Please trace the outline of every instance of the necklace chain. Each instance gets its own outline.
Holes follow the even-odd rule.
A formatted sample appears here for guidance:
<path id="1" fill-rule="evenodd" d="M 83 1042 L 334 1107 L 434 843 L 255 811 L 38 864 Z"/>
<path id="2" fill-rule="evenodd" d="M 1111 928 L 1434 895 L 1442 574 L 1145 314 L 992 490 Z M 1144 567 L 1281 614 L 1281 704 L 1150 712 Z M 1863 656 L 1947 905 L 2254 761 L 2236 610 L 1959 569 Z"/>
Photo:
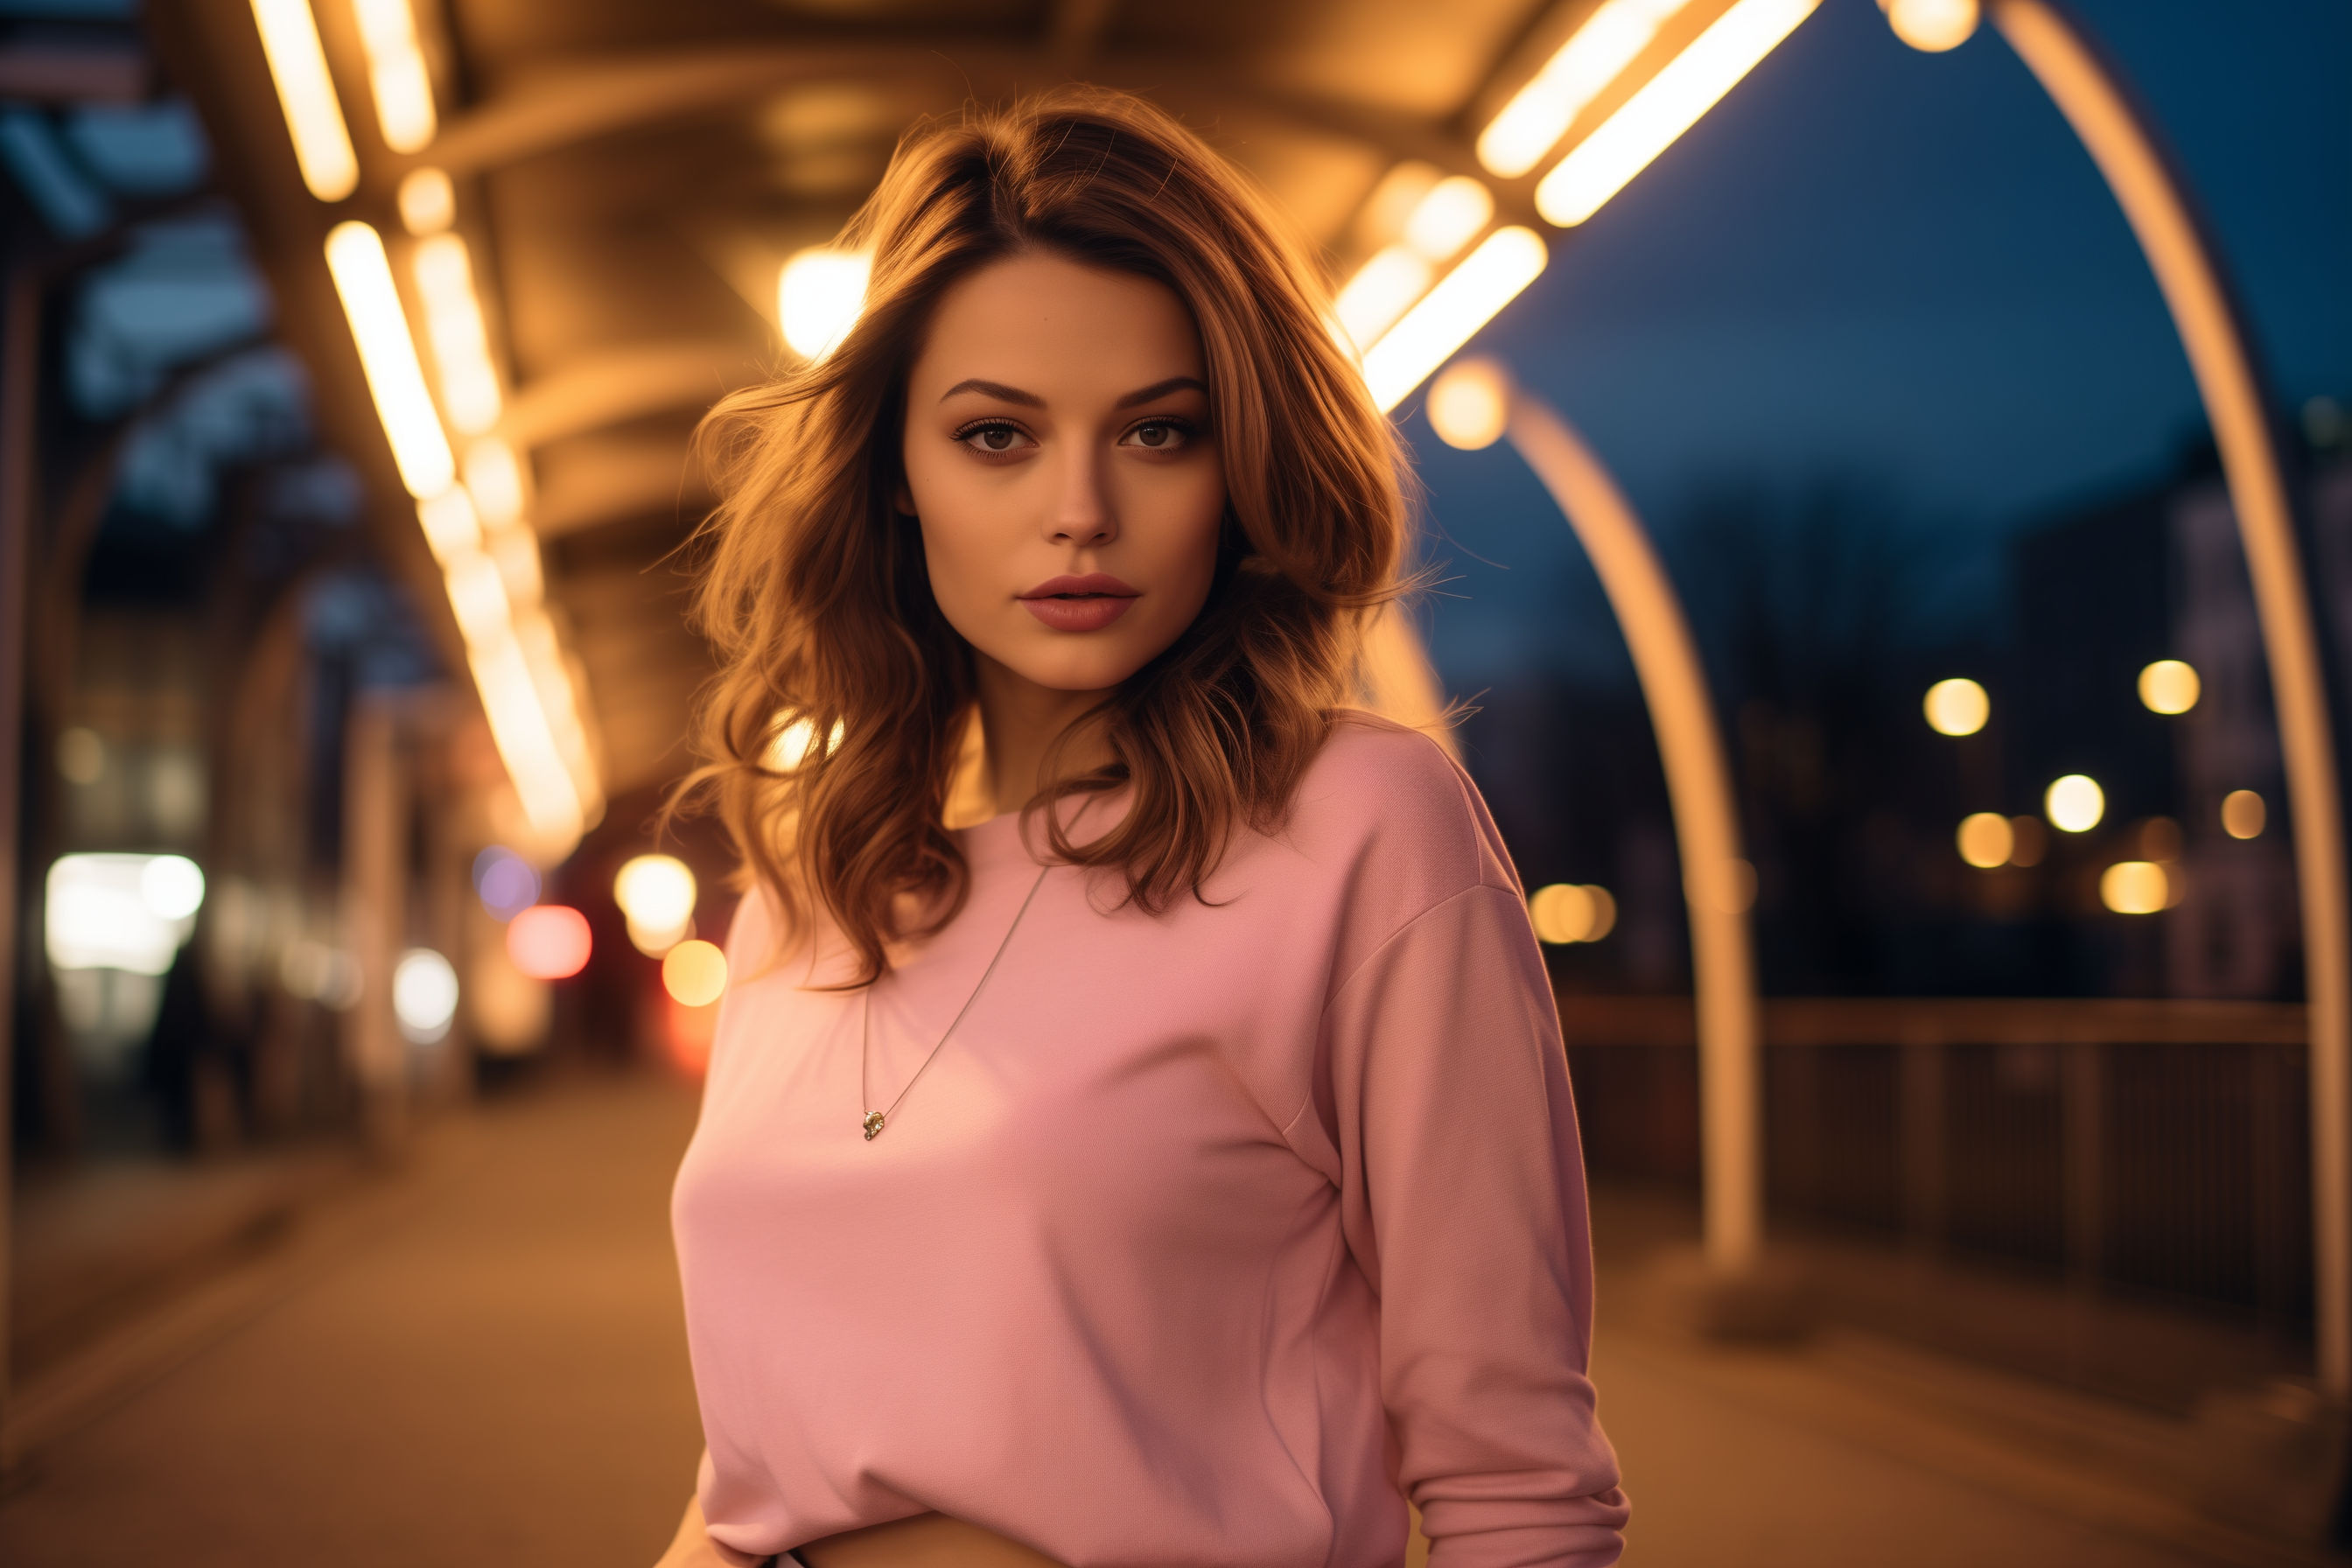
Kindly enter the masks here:
<path id="1" fill-rule="evenodd" d="M 865 1109 L 861 1122 L 864 1139 L 869 1142 L 880 1135 L 887 1121 L 969 1012 L 1003 956 L 1044 880 L 1048 867 L 1041 866 L 1035 879 L 971 994 L 898 1095 L 884 1110 Z M 864 1101 L 870 1037 L 870 1017 L 873 984 L 864 989 L 861 1009 L 860 1043 L 860 1099 Z"/>

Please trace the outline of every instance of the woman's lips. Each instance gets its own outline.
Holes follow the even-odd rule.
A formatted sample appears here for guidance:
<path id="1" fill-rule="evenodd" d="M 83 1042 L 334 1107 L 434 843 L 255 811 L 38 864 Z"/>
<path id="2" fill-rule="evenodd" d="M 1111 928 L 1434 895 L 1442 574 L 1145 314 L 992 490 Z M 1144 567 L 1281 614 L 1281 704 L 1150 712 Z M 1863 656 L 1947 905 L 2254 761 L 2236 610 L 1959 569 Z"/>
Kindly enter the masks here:
<path id="1" fill-rule="evenodd" d="M 1019 595 L 1020 603 L 1045 626 L 1060 632 L 1088 632 L 1105 628 L 1124 615 L 1139 592 L 1114 576 L 1099 574 L 1056 576 Z"/>

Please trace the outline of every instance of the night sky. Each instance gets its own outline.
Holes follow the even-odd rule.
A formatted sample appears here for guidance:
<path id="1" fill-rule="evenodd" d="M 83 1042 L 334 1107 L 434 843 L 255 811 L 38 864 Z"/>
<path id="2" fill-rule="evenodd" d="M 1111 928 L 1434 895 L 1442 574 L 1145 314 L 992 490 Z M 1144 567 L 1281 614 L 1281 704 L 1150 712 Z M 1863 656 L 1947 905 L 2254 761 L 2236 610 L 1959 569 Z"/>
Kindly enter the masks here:
<path id="1" fill-rule="evenodd" d="M 1870 496 L 1945 590 L 1921 598 L 1919 635 L 1951 641 L 2000 615 L 2003 537 L 2072 503 L 2162 477 L 2203 425 L 2188 369 L 2145 263 L 2087 156 L 2015 56 L 1989 26 L 1948 55 L 1920 55 L 1892 37 L 1872 0 L 1831 0 L 1689 133 L 1579 230 L 1556 235 L 1549 271 L 1479 339 L 1581 427 L 1676 557 L 1675 521 L 1699 490 L 1730 485 L 1790 493 L 1832 481 Z M 2342 0 L 2077 0 L 2164 122 L 2219 231 L 2285 407 L 2352 392 L 2352 8 Z M 1564 524 L 1507 447 L 1465 455 L 1443 447 L 1417 416 L 1409 420 L 1451 584 L 1430 608 L 1433 647 L 1450 689 L 1463 692 L 1539 665 L 1604 679 L 1626 670 L 1613 627 Z"/>

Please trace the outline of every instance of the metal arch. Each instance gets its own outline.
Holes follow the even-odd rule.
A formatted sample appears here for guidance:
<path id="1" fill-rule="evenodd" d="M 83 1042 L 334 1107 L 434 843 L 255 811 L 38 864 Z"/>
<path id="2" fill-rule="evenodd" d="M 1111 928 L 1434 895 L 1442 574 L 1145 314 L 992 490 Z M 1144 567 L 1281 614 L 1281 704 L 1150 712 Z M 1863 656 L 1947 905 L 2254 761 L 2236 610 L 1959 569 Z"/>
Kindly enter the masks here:
<path id="1" fill-rule="evenodd" d="M 1661 755 L 1682 866 L 1691 936 L 1700 1071 L 1704 1251 L 1710 1270 L 1726 1279 L 1748 1275 L 1761 1261 L 1764 1238 L 1760 1015 L 1749 914 L 1753 870 L 1742 857 L 1732 780 L 1704 669 L 1685 612 L 1641 520 L 1603 464 L 1560 416 L 1496 365 L 1488 368 L 1508 388 L 1506 435 L 1557 504 L 1592 562 L 1632 657 Z"/>
<path id="2" fill-rule="evenodd" d="M 2352 894 L 2347 893 L 2339 780 L 2309 591 L 2297 542 L 2294 505 L 2247 324 L 2226 279 L 2219 250 L 2155 124 L 2080 22 L 2055 0 L 1992 0 L 1990 18 L 2071 126 L 2109 186 L 2154 273 L 2191 368 L 2217 446 L 2250 573 L 2279 723 L 2294 832 L 2308 996 L 2316 1350 L 2320 1388 L 2336 1400 L 2352 1397 Z"/>

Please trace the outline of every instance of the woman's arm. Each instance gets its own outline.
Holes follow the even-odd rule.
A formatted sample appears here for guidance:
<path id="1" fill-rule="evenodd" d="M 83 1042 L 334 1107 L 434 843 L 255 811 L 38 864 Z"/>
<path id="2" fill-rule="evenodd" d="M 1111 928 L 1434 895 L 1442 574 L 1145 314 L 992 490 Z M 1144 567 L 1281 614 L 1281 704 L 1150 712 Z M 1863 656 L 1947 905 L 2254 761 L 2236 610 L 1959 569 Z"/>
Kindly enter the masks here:
<path id="1" fill-rule="evenodd" d="M 1614 1454 L 1599 1426 L 1588 1373 L 1592 1276 L 1581 1159 L 1556 1012 L 1527 915 L 1515 889 L 1482 882 L 1427 910 L 1388 940 L 1347 979 L 1326 1011 L 1331 1115 L 1342 1153 L 1344 1219 L 1350 1248 L 1381 1295 L 1382 1394 L 1400 1443 L 1400 1479 L 1432 1543 L 1431 1568 L 1599 1567 L 1617 1560 L 1627 1512 Z"/>

